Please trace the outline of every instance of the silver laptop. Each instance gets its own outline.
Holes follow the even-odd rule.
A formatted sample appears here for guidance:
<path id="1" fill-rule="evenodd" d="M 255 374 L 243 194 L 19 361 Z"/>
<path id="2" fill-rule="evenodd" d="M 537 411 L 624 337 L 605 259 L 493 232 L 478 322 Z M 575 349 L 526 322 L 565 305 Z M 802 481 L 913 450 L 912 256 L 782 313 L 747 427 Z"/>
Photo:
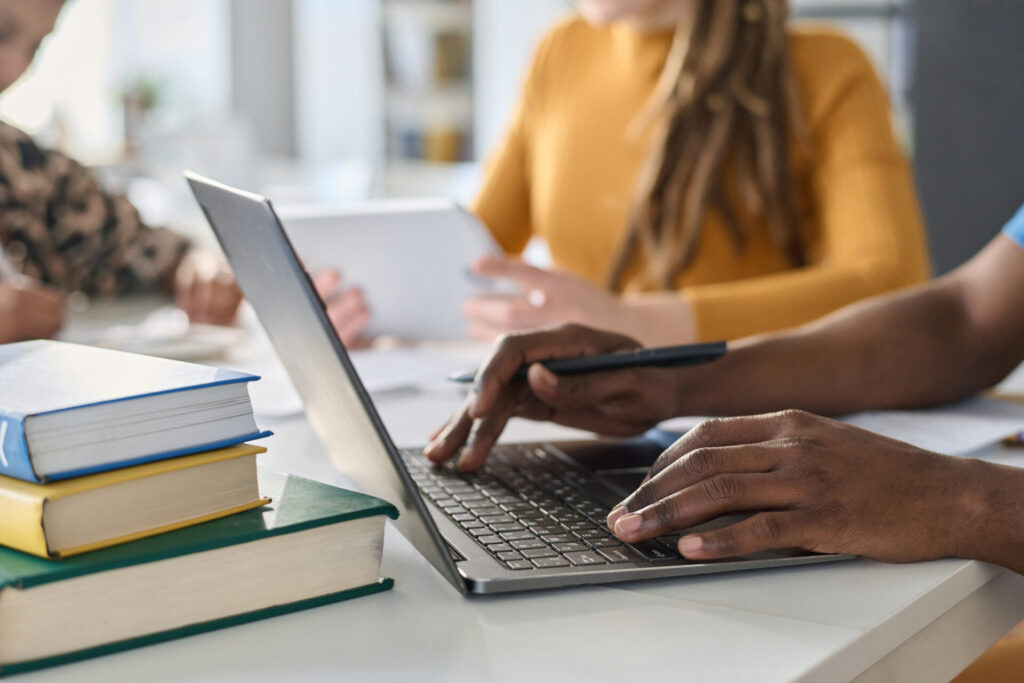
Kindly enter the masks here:
<path id="1" fill-rule="evenodd" d="M 268 199 L 186 173 L 187 180 L 222 247 L 245 294 L 257 314 L 306 407 L 312 425 L 338 469 L 366 492 L 392 501 L 401 510 L 396 526 L 445 578 L 462 593 L 494 593 L 824 562 L 846 557 L 790 551 L 762 553 L 719 562 L 690 562 L 677 554 L 674 535 L 635 544 L 624 544 L 609 532 L 604 521 L 611 507 L 634 489 L 663 447 L 651 440 L 585 441 L 502 445 L 495 449 L 482 471 L 471 475 L 429 465 L 418 450 L 398 450 L 390 437 L 333 328 Z"/>

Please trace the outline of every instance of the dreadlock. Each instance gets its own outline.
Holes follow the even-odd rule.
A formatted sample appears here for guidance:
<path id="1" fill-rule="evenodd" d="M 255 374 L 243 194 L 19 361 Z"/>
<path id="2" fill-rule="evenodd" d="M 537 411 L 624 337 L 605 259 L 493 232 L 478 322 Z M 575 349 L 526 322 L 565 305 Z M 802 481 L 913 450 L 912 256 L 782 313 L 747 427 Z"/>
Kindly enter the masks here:
<path id="1" fill-rule="evenodd" d="M 648 284 L 663 289 L 674 289 L 677 277 L 689 267 L 699 244 L 706 213 L 710 208 L 718 211 L 737 250 L 745 248 L 746 235 L 725 195 L 722 166 L 727 163 L 735 178 L 741 205 L 752 215 L 765 217 L 775 243 L 795 266 L 806 264 L 805 246 L 799 229 L 791 175 L 788 142 L 790 132 L 802 143 L 804 137 L 796 86 L 787 58 L 787 32 L 788 4 L 786 0 L 696 0 L 694 22 L 680 22 L 649 108 L 636 123 L 642 126 L 657 120 L 651 151 L 639 177 L 635 201 L 623 242 L 609 272 L 608 283 L 612 291 L 622 290 L 624 275 L 639 251 L 646 257 Z"/>

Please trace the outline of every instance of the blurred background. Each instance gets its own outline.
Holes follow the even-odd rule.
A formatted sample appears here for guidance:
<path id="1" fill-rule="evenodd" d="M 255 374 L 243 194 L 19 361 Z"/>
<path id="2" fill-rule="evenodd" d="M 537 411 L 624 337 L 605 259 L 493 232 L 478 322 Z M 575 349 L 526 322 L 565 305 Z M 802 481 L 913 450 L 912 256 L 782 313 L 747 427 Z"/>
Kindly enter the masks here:
<path id="1" fill-rule="evenodd" d="M 125 190 L 151 223 L 169 225 L 203 238 L 206 234 L 179 175 L 184 167 L 269 195 L 279 204 L 348 204 L 375 197 L 448 195 L 467 203 L 477 187 L 480 160 L 501 136 L 533 46 L 545 29 L 572 7 L 567 0 L 78 0 L 69 4 L 56 31 L 45 44 L 33 71 L 0 99 L 0 116 L 95 167 L 108 183 Z M 830 22 L 856 39 L 868 52 L 891 93 L 897 130 L 914 162 L 938 272 L 946 271 L 985 243 L 1024 200 L 1024 53 L 1018 49 L 1024 3 L 1005 0 L 795 1 L 795 22 Z"/>

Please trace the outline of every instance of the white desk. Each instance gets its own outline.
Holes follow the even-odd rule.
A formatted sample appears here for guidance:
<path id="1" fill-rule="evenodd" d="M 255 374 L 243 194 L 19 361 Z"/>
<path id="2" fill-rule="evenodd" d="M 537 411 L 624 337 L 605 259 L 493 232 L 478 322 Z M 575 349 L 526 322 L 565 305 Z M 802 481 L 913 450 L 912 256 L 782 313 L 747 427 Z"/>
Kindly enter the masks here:
<path id="1" fill-rule="evenodd" d="M 944 681 L 961 670 L 1024 616 L 1024 577 L 974 561 L 948 560 L 910 565 L 886 565 L 864 560 L 816 566 L 500 596 L 465 598 L 457 594 L 392 527 L 387 530 L 383 573 L 396 579 L 394 591 L 18 677 L 19 681 L 217 680 L 504 681 L 518 680 L 859 681 Z M 378 407 L 399 445 L 421 444 L 427 431 L 441 422 L 459 400 L 454 391 L 393 392 L 378 397 Z M 302 416 L 265 425 L 276 431 L 262 464 L 332 483 L 343 483 Z M 508 433 L 515 438 L 546 438 L 571 433 L 551 426 L 518 423 Z M 993 449 L 994 458 L 1024 464 L 1020 454 Z"/>

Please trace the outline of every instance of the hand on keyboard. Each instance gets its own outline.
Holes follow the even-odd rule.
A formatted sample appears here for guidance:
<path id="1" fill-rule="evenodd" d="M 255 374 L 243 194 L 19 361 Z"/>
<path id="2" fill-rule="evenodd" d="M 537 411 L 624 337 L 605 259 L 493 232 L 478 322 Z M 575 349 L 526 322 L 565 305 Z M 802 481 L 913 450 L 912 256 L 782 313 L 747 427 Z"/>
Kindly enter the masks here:
<path id="1" fill-rule="evenodd" d="M 557 376 L 540 365 L 540 361 L 636 349 L 640 345 L 629 337 L 569 324 L 534 332 L 511 335 L 501 338 L 478 375 L 474 390 L 460 410 L 434 434 L 424 452 L 433 462 L 441 462 L 459 454 L 457 467 L 465 472 L 479 469 L 511 417 L 550 421 L 607 435 L 628 436 L 641 433 L 662 420 L 675 415 L 674 404 L 678 393 L 677 380 L 682 370 L 660 368 L 634 368 L 569 376 Z M 514 379 L 516 372 L 523 365 L 530 365 L 527 381 Z"/>

